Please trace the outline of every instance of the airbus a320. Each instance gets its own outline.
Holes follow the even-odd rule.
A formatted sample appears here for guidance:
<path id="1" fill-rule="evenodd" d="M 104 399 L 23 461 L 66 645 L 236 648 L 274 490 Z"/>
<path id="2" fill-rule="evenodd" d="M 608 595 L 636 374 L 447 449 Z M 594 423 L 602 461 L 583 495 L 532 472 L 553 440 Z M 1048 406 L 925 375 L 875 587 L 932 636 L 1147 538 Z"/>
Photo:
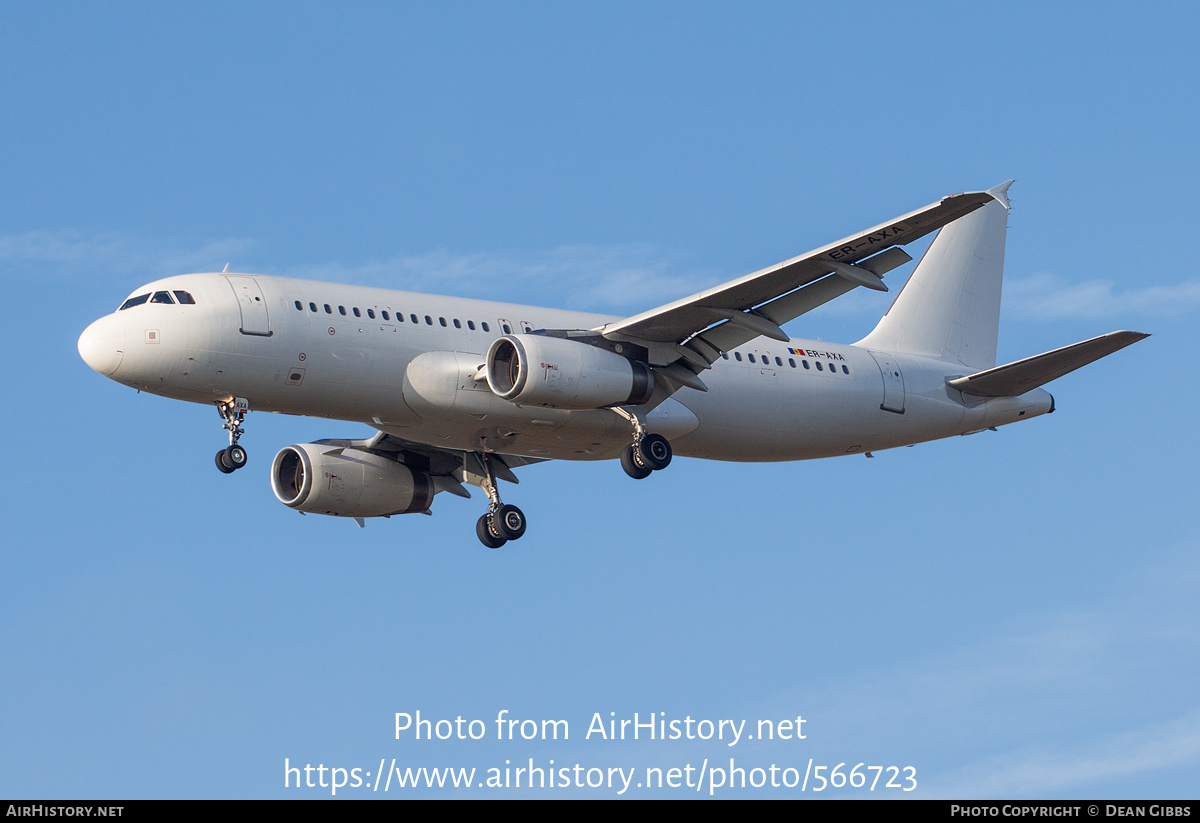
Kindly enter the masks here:
<path id="1" fill-rule="evenodd" d="M 139 287 L 114 311 L 91 324 L 78 339 L 79 354 L 94 371 L 141 391 L 217 407 L 229 442 L 215 454 L 216 469 L 229 475 L 247 465 L 243 426 L 248 410 L 332 418 L 366 424 L 378 432 L 367 440 L 333 439 L 286 446 L 269 466 L 272 488 L 280 501 L 298 511 L 356 519 L 428 511 L 440 491 L 468 498 L 472 484 L 487 494 L 488 508 L 477 521 L 477 536 L 490 549 L 521 538 L 527 527 L 523 511 L 502 501 L 498 481 L 518 482 L 513 470 L 544 460 L 618 460 L 629 477 L 640 479 L 667 468 L 674 454 L 726 461 L 786 461 L 866 453 L 984 430 L 1053 412 L 1054 400 L 1041 385 L 1148 336 L 1121 330 L 997 367 L 996 358 L 1010 181 L 990 190 L 958 194 L 821 248 L 650 311 L 622 317 L 226 271 L 173 276 Z M 912 259 L 901 247 L 936 231 L 937 235 L 881 321 L 868 336 L 849 346 L 789 337 L 782 325 L 858 287 L 886 291 L 883 276 Z"/>

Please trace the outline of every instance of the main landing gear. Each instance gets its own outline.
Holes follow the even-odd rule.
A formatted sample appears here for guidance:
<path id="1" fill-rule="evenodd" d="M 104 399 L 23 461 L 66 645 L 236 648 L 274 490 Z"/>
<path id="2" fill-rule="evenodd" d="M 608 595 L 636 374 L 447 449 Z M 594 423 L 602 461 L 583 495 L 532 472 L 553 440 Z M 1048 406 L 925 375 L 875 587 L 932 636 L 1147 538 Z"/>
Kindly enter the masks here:
<path id="1" fill-rule="evenodd" d="M 218 412 L 225 422 L 223 426 L 229 433 L 229 446 L 217 452 L 215 459 L 216 467 L 222 472 L 228 474 L 244 466 L 247 460 L 247 451 L 237 443 L 244 431 L 241 427 L 245 414 L 248 409 L 248 400 L 235 397 L 233 401 L 220 401 L 216 403 Z"/>
<path id="2" fill-rule="evenodd" d="M 516 540 L 523 536 L 526 530 L 527 522 L 524 514 L 516 505 L 503 504 L 499 496 L 493 459 L 489 453 L 476 454 L 483 470 L 480 486 L 489 497 L 489 511 L 478 519 L 476 530 L 480 540 L 487 548 L 496 549 L 501 547 L 511 540 Z"/>
<path id="3" fill-rule="evenodd" d="M 631 423 L 633 430 L 633 442 L 626 447 L 621 457 L 621 465 L 625 472 L 634 479 L 644 479 L 654 471 L 664 469 L 670 464 L 673 454 L 669 441 L 661 435 L 646 432 L 640 419 L 636 414 L 615 406 L 612 410 Z"/>

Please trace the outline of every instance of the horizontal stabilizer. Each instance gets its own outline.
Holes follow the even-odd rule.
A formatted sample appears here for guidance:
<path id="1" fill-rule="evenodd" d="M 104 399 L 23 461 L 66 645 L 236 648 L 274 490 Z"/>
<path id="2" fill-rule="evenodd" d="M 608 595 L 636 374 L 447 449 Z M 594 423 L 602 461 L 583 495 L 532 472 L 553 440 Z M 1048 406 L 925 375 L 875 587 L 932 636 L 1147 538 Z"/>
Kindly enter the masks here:
<path id="1" fill-rule="evenodd" d="M 948 381 L 949 386 L 966 394 L 984 397 L 1011 397 L 1023 394 L 1149 336 L 1148 334 L 1130 331 L 1117 331 L 1018 361 Z"/>

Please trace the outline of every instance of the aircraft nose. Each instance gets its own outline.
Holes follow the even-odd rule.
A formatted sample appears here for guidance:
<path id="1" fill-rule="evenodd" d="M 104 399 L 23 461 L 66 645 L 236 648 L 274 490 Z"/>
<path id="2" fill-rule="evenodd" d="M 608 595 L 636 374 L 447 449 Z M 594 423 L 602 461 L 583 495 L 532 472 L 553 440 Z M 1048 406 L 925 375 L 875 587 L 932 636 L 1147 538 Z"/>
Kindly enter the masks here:
<path id="1" fill-rule="evenodd" d="M 122 322 L 114 315 L 108 315 L 94 322 L 85 329 L 78 340 L 78 349 L 82 358 L 92 369 L 105 376 L 111 376 L 121 364 L 125 348 L 125 334 Z"/>

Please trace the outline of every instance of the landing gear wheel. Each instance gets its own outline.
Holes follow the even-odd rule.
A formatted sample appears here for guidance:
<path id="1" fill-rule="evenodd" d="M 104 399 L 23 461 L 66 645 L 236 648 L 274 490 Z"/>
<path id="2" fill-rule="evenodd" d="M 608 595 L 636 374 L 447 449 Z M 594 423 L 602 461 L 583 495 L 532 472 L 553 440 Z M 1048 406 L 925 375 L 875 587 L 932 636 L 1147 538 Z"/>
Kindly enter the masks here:
<path id="1" fill-rule="evenodd" d="M 482 543 L 487 547 L 491 549 L 497 549 L 504 546 L 508 539 L 500 535 L 493 534 L 490 521 L 491 517 L 490 514 L 483 514 L 477 522 L 477 535 Z"/>
<path id="2" fill-rule="evenodd" d="M 522 537 L 526 531 L 527 521 L 522 511 L 514 505 L 507 504 L 500 507 L 495 514 L 495 523 L 498 530 L 506 540 L 516 540 Z"/>
<path id="3" fill-rule="evenodd" d="M 239 469 L 245 466 L 247 459 L 247 454 L 245 449 L 239 445 L 234 445 L 227 447 L 224 451 L 224 455 L 221 462 L 231 466 L 234 470 Z"/>
<path id="4" fill-rule="evenodd" d="M 652 469 L 638 462 L 638 457 L 634 445 L 628 445 L 622 454 L 621 459 L 621 465 L 625 472 L 631 477 L 635 479 L 643 479 L 647 477 L 652 473 Z"/>
<path id="5" fill-rule="evenodd" d="M 653 470 L 659 470 L 664 469 L 670 464 L 673 454 L 670 444 L 663 436 L 656 434 L 647 434 L 640 441 L 637 450 L 640 454 L 641 462 Z"/>
<path id="6" fill-rule="evenodd" d="M 238 445 L 239 438 L 244 433 L 241 424 L 249 407 L 249 401 L 241 397 L 215 402 L 219 414 L 224 421 L 222 428 L 228 432 L 229 438 L 229 446 L 216 455 L 216 465 L 224 473 L 230 473 L 244 466 L 247 459 L 247 454 L 244 448 Z"/>

